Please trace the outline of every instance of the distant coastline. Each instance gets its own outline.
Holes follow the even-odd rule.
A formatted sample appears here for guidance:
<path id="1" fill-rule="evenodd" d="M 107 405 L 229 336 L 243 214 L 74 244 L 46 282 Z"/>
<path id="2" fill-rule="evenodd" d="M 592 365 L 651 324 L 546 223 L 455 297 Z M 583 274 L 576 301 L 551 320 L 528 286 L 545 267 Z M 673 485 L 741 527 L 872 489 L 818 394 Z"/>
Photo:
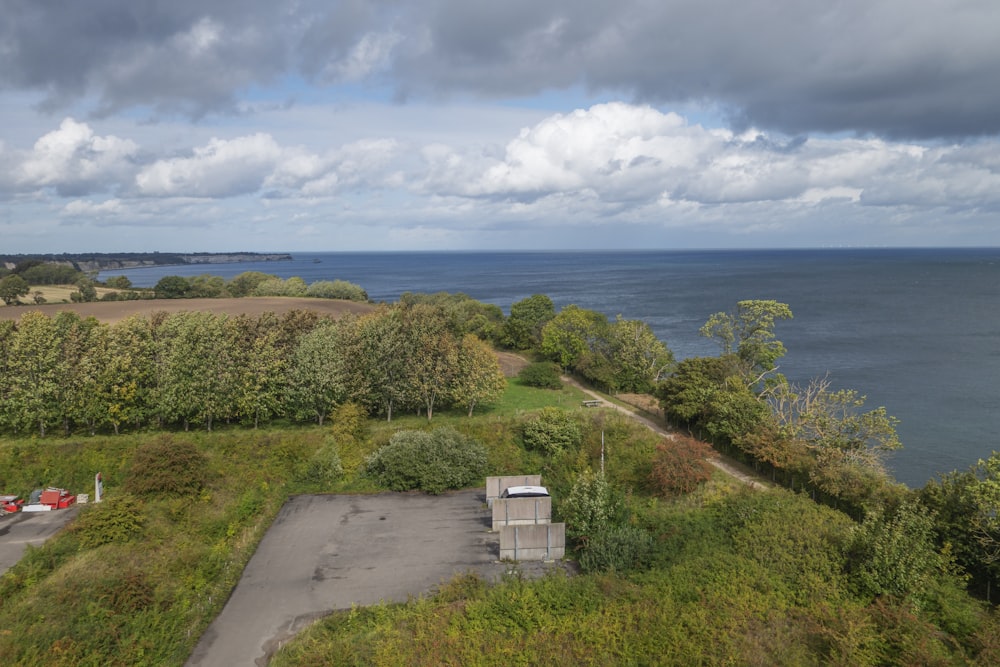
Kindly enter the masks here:
<path id="1" fill-rule="evenodd" d="M 68 265 L 85 272 L 160 266 L 212 264 L 226 264 L 248 262 L 292 261 L 292 255 L 285 253 L 265 253 L 247 252 L 213 253 L 203 252 L 191 253 L 136 252 L 138 253 L 80 253 L 0 255 L 0 264 L 11 270 L 19 263 L 28 260 L 40 260 L 46 262 Z"/>

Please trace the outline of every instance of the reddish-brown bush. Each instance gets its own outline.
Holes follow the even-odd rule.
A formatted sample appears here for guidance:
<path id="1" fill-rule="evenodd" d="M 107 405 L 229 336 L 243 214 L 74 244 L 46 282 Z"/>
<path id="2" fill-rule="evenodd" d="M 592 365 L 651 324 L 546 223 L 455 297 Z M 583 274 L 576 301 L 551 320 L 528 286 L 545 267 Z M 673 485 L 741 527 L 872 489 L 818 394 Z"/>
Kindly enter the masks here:
<path id="1" fill-rule="evenodd" d="M 670 497 L 692 492 L 702 483 L 710 479 L 712 467 L 708 460 L 715 453 L 708 444 L 686 436 L 677 435 L 658 444 L 654 455 L 650 479 L 653 490 L 663 496 Z"/>

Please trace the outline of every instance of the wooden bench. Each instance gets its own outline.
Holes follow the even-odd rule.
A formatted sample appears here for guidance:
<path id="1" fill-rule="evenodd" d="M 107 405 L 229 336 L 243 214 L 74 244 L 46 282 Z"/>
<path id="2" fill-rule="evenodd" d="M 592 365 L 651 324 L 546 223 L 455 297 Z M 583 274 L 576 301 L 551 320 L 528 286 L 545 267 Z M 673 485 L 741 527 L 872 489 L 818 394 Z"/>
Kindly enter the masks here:
<path id="1" fill-rule="evenodd" d="M 598 407 L 602 405 L 603 401 L 598 399 L 592 400 L 583 400 L 581 404 L 585 407 Z"/>

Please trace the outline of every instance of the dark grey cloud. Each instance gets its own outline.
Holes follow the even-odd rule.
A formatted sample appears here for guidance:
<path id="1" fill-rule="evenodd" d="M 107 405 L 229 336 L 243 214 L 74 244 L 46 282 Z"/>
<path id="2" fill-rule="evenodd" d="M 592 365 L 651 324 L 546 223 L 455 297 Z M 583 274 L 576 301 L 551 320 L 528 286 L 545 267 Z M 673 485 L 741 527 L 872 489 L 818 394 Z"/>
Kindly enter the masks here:
<path id="1" fill-rule="evenodd" d="M 4 0 L 0 21 L 0 88 L 43 91 L 52 110 L 82 98 L 94 100 L 92 110 L 103 115 L 134 107 L 194 115 L 231 109 L 246 90 L 297 75 L 318 86 L 358 82 L 388 87 L 399 99 L 502 98 L 581 87 L 594 93 L 663 106 L 696 103 L 723 111 L 735 127 L 755 126 L 787 133 L 846 132 L 901 138 L 957 138 L 1000 133 L 1000 2 L 980 0 L 914 4 L 911 0 L 842 0 L 835 2 L 716 0 L 512 0 L 490 3 L 461 0 L 297 0 L 90 0 L 86 1 Z"/>

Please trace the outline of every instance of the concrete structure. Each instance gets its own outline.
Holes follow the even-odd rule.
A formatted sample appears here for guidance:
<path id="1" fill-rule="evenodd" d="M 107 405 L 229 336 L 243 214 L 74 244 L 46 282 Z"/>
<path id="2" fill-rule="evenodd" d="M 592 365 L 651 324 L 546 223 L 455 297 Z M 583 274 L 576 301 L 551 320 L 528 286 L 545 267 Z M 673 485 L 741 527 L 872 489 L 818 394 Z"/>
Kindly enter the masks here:
<path id="1" fill-rule="evenodd" d="M 510 486 L 541 486 L 541 475 L 518 475 L 516 476 L 508 476 L 486 477 L 486 495 L 488 507 L 492 507 L 495 499 L 499 497 L 501 492 L 506 488 Z"/>
<path id="2" fill-rule="evenodd" d="M 494 500 L 492 508 L 492 531 L 496 532 L 506 526 L 546 524 L 551 523 L 552 513 L 552 506 L 551 497 L 528 497 L 524 498 L 498 498 Z"/>
<path id="3" fill-rule="evenodd" d="M 536 525 L 514 525 L 501 528 L 500 533 L 500 559 L 518 561 L 549 561 L 562 559 L 565 555 L 565 523 L 549 523 Z"/>

